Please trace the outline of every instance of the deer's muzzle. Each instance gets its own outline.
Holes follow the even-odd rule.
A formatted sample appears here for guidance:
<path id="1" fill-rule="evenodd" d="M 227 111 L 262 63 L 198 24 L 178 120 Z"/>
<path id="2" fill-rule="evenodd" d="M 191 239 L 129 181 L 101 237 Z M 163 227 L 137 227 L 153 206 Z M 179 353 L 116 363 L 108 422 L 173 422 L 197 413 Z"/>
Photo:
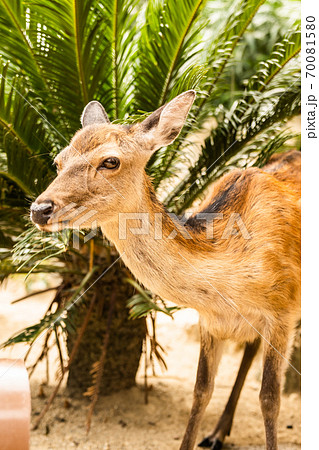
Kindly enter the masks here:
<path id="1" fill-rule="evenodd" d="M 46 224 L 52 215 L 53 213 L 54 208 L 54 204 L 51 200 L 47 200 L 40 203 L 34 202 L 31 206 L 31 220 L 36 224 L 41 225 L 41 226 Z"/>

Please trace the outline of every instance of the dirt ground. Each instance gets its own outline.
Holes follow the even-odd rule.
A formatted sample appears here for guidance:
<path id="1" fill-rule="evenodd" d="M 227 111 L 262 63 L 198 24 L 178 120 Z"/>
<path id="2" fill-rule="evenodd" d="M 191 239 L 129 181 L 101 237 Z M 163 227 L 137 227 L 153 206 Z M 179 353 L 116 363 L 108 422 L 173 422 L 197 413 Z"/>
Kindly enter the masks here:
<path id="1" fill-rule="evenodd" d="M 143 375 L 141 368 L 138 374 L 136 388 L 100 398 L 96 406 L 90 433 L 86 434 L 86 416 L 89 402 L 87 398 L 70 398 L 63 388 L 38 429 L 31 432 L 31 449 L 69 449 L 73 448 L 111 450 L 178 450 L 192 401 L 192 391 L 196 373 L 199 346 L 196 313 L 191 310 L 182 310 L 176 314 L 174 321 L 165 316 L 160 316 L 158 322 L 158 340 L 167 351 L 166 360 L 169 369 L 164 373 L 158 368 L 156 377 L 149 376 L 150 391 L 148 404 L 144 404 Z M 260 450 L 264 448 L 264 432 L 258 397 L 261 375 L 261 353 L 252 365 L 238 405 L 231 435 L 223 448 L 235 450 Z M 0 343 L 25 326 L 35 323 L 43 314 L 53 294 L 42 294 L 12 306 L 11 301 L 23 295 L 26 291 L 21 278 L 10 282 L 4 287 L 0 288 Z M 236 375 L 242 351 L 230 343 L 227 347 L 219 368 L 212 401 L 208 407 L 197 439 L 202 439 L 214 426 L 226 402 Z M 300 397 L 296 394 L 282 397 L 278 435 L 281 450 L 300 450 Z M 31 380 L 32 402 L 32 419 L 35 419 L 41 410 L 54 385 L 57 355 L 53 355 L 52 360 L 49 386 L 45 384 L 45 367 L 41 366 L 36 370 Z M 22 358 L 27 348 L 20 345 L 12 349 L 5 349 L 0 352 L 0 357 Z M 38 280 L 31 286 L 34 290 L 43 288 L 46 281 Z M 51 280 L 52 285 L 57 283 Z M 37 345 L 41 347 L 41 341 Z"/>

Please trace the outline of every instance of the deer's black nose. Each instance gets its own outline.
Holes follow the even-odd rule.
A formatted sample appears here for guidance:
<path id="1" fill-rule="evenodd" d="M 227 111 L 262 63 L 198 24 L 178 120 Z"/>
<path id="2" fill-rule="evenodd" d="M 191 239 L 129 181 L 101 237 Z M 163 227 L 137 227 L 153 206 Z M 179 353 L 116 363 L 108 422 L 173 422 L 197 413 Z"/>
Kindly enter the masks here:
<path id="1" fill-rule="evenodd" d="M 38 204 L 37 202 L 31 204 L 31 220 L 35 223 L 39 225 L 45 225 L 51 216 L 53 212 L 54 207 L 54 203 L 50 200 L 46 200 Z"/>

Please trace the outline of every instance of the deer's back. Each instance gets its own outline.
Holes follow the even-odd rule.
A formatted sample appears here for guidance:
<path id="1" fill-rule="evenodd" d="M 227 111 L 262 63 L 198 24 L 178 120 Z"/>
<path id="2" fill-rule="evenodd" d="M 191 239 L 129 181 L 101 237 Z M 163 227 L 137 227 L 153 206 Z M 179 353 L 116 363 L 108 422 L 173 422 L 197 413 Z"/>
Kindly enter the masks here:
<path id="1" fill-rule="evenodd" d="M 232 280 L 230 284 L 236 286 L 231 294 L 235 299 L 236 291 L 240 292 L 240 286 L 244 286 L 246 303 L 253 305 L 258 305 L 271 313 L 279 310 L 292 312 L 294 316 L 298 314 L 300 297 L 300 152 L 291 152 L 274 156 L 262 169 L 252 168 L 245 170 L 236 169 L 228 173 L 212 186 L 212 191 L 198 212 L 219 214 L 213 222 L 213 234 L 212 247 L 225 258 L 225 280 Z M 188 221 L 194 228 L 199 227 L 202 221 L 195 215 Z M 225 237 L 225 230 L 235 213 L 236 219 L 231 227 L 231 234 Z M 242 222 L 250 236 L 243 236 L 238 220 Z M 226 270 L 226 261 L 231 263 L 232 271 Z M 223 258 L 219 262 L 222 267 Z"/>
<path id="2" fill-rule="evenodd" d="M 237 213 L 250 222 L 263 222 L 262 215 L 266 219 L 270 212 L 273 217 L 269 224 L 278 217 L 278 213 L 285 211 L 295 213 L 296 209 L 299 210 L 300 190 L 300 178 L 301 164 L 300 152 L 296 151 L 291 151 L 286 153 L 273 155 L 265 166 L 260 169 L 256 168 L 242 169 L 235 169 L 225 175 L 213 185 L 205 200 L 200 207 L 198 213 L 220 213 L 227 219 L 230 214 Z M 196 225 L 198 217 L 196 213 L 189 221 L 190 224 Z M 289 219 L 293 220 L 293 216 Z"/>
<path id="3" fill-rule="evenodd" d="M 266 165 L 262 169 L 262 170 L 273 175 L 277 179 L 283 182 L 288 186 L 294 191 L 300 195 L 301 175 L 301 153 L 298 151 L 289 151 L 289 152 L 278 154 L 274 154 L 270 159 Z"/>
<path id="4" fill-rule="evenodd" d="M 301 156 L 299 151 L 290 151 L 289 152 L 273 155 L 262 169 L 252 168 L 246 170 L 236 169 L 226 174 L 222 178 L 212 185 L 211 189 L 205 200 L 200 207 L 200 212 L 220 212 L 225 213 L 230 209 L 242 209 L 247 202 L 246 196 L 251 188 L 256 189 L 260 185 L 268 184 L 267 194 L 271 190 L 275 193 L 285 189 L 300 196 L 301 162 Z M 260 175 L 265 172 L 273 177 L 266 179 Z M 276 183 L 278 180 L 280 184 Z"/>

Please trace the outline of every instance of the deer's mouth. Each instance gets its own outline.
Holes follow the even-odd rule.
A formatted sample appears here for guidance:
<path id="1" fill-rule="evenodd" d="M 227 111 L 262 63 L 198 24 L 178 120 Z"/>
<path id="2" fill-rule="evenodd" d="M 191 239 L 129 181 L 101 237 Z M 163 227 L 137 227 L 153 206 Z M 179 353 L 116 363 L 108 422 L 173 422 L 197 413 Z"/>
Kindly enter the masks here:
<path id="1" fill-rule="evenodd" d="M 51 232 L 56 232 L 64 230 L 62 229 L 73 228 L 69 226 L 70 222 L 69 220 L 55 221 L 50 222 L 50 219 L 47 224 L 42 225 L 35 223 L 35 225 L 40 231 Z"/>
<path id="2" fill-rule="evenodd" d="M 97 211 L 85 206 L 77 204 L 73 202 L 63 206 L 48 200 L 40 202 L 36 202 L 31 205 L 31 219 L 40 231 L 55 232 L 68 228 L 82 229 L 85 228 L 95 228 L 96 226 Z"/>
<path id="3" fill-rule="evenodd" d="M 31 206 L 31 219 L 38 229 L 45 231 L 51 231 L 49 232 L 60 231 L 66 228 L 81 228 L 83 223 L 88 217 L 93 215 L 87 213 L 91 211 L 89 209 L 83 206 L 79 206 L 75 203 L 72 202 L 66 205 L 62 206 L 49 200 L 40 202 L 34 202 Z M 95 210 L 93 214 L 95 216 Z"/>

